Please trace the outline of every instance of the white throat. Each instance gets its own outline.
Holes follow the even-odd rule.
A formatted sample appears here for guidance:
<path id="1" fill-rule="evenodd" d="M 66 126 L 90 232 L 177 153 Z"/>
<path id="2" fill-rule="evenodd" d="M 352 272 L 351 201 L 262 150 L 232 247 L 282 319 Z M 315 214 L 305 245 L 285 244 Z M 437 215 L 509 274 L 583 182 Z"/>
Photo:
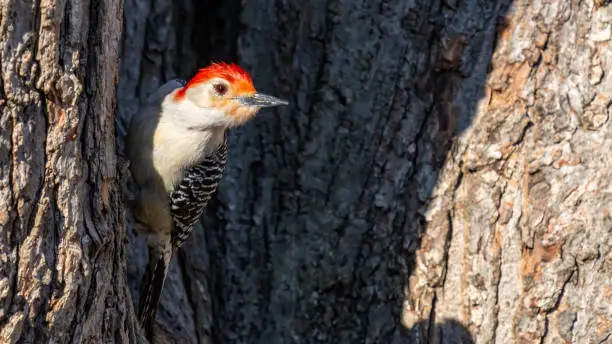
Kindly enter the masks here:
<path id="1" fill-rule="evenodd" d="M 206 109 L 197 106 L 187 99 L 174 103 L 172 94 L 167 96 L 162 105 L 161 114 L 153 138 L 154 142 L 153 161 L 156 169 L 161 176 L 165 176 L 164 184 L 167 191 L 172 191 L 178 182 L 183 178 L 184 168 L 198 163 L 205 157 L 213 153 L 223 142 L 226 128 L 227 116 L 222 112 L 215 109 Z"/>

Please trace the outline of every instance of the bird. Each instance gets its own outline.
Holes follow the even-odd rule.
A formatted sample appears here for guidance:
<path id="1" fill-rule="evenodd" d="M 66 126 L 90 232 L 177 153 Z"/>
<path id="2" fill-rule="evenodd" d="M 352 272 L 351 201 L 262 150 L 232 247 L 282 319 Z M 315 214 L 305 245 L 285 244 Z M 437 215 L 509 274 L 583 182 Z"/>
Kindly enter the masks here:
<path id="1" fill-rule="evenodd" d="M 149 96 L 139 110 L 129 121 L 124 149 L 135 190 L 133 196 L 128 202 L 133 214 L 135 231 L 146 236 L 149 250 L 149 259 L 140 289 L 140 297 L 137 317 L 149 341 L 153 338 L 156 312 L 171 259 L 175 252 L 187 240 L 215 191 L 225 169 L 228 155 L 228 130 L 242 125 L 254 118 L 261 108 L 289 105 L 285 100 L 257 92 L 250 74 L 235 63 L 218 62 L 201 69 L 188 81 L 178 79 L 170 80 Z"/>

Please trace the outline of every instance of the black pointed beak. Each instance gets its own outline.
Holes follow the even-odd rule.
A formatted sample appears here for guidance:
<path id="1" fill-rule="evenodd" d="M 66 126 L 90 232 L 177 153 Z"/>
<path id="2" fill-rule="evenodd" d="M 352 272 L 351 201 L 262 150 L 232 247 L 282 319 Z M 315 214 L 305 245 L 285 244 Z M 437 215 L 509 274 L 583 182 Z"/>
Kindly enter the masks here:
<path id="1" fill-rule="evenodd" d="M 283 105 L 288 105 L 288 102 L 278 98 L 272 96 L 259 93 L 255 93 L 255 94 L 247 96 L 239 97 L 238 100 L 244 105 L 258 107 L 271 107 Z"/>

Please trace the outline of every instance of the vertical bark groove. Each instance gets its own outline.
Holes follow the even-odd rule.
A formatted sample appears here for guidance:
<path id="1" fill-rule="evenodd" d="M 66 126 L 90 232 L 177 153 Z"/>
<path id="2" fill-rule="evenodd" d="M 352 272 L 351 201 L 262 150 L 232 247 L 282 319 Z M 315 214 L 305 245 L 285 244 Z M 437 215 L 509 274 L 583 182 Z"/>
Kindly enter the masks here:
<path id="1" fill-rule="evenodd" d="M 84 2 L 47 0 L 35 1 L 7 1 L 1 3 L 1 44 L 2 88 L 0 146 L 0 190 L 0 315 L 0 340 L 4 343 L 31 342 L 87 342 L 113 341 L 119 337 L 125 342 L 138 342 L 139 334 L 130 311 L 130 297 L 126 292 L 123 246 L 122 203 L 117 189 L 114 125 L 116 70 L 122 22 L 122 2 L 117 0 Z"/>

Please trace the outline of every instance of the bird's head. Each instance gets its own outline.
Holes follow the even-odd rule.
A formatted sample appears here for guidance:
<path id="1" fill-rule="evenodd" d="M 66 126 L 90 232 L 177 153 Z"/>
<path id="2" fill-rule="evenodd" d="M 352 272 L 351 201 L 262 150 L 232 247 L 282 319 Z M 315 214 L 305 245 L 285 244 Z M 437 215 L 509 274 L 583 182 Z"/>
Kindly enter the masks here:
<path id="1" fill-rule="evenodd" d="M 229 127 L 243 124 L 254 116 L 261 108 L 288 105 L 286 101 L 267 95 L 258 93 L 249 74 L 236 64 L 214 63 L 201 70 L 183 87 L 174 94 L 174 103 L 189 102 L 203 110 L 200 115 L 209 117 L 201 119 L 205 122 L 212 124 L 216 123 L 220 125 Z"/>

